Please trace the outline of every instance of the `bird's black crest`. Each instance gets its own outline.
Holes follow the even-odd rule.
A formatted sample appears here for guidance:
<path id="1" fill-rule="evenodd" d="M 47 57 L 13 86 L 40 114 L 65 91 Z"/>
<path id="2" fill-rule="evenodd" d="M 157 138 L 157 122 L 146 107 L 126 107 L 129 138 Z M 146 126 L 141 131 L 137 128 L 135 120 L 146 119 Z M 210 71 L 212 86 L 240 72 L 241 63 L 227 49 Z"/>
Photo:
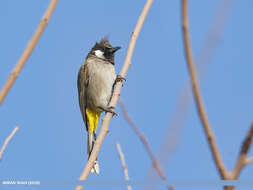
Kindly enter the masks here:
<path id="1" fill-rule="evenodd" d="M 109 41 L 107 37 L 104 37 L 100 42 L 99 44 L 103 46 L 108 48 L 112 48 L 112 46 Z"/>
<path id="2" fill-rule="evenodd" d="M 92 49 L 91 51 L 100 50 L 104 52 L 105 52 L 105 49 L 108 48 L 108 49 L 112 48 L 112 46 L 109 41 L 108 38 L 104 37 L 106 38 L 103 38 L 98 44 L 96 41 L 96 43 Z"/>

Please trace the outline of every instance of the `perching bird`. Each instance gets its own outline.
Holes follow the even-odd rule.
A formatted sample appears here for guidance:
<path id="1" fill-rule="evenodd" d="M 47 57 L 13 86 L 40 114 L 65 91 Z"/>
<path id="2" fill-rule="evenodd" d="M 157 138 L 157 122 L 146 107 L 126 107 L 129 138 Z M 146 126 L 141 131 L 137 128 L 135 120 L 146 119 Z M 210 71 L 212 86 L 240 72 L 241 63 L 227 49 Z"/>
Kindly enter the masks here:
<path id="1" fill-rule="evenodd" d="M 122 78 L 117 78 L 115 73 L 114 62 L 114 53 L 121 48 L 119 47 L 112 47 L 107 38 L 103 38 L 99 43 L 96 43 L 89 53 L 84 63 L 80 68 L 78 75 L 78 83 L 79 103 L 81 112 L 86 128 L 88 135 L 88 160 L 89 158 L 96 140 L 96 132 L 100 115 L 102 111 L 114 113 L 109 105 L 108 105 L 110 101 L 113 90 L 114 85 L 116 80 L 122 80 Z M 98 174 L 99 172 L 99 167 L 97 159 L 91 171 L 91 172 Z"/>

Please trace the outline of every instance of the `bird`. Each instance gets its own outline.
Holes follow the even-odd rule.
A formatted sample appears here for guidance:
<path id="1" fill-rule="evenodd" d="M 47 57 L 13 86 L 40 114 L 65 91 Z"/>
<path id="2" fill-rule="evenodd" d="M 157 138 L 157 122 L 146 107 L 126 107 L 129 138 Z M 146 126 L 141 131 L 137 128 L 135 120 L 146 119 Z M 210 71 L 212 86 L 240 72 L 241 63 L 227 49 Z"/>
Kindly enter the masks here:
<path id="1" fill-rule="evenodd" d="M 109 104 L 116 81 L 126 79 L 115 74 L 114 56 L 115 52 L 122 48 L 119 46 L 113 47 L 110 43 L 107 37 L 104 37 L 100 42 L 96 42 L 88 54 L 84 62 L 81 66 L 78 73 L 78 78 L 77 83 L 80 109 L 82 116 L 87 132 L 87 146 L 88 160 L 95 144 L 96 138 L 96 131 L 98 127 L 98 123 L 100 116 L 102 112 L 111 112 L 113 115 L 116 114 L 113 110 L 115 108 L 109 106 Z M 99 174 L 99 167 L 98 160 L 97 158 L 91 170 L 92 173 Z"/>

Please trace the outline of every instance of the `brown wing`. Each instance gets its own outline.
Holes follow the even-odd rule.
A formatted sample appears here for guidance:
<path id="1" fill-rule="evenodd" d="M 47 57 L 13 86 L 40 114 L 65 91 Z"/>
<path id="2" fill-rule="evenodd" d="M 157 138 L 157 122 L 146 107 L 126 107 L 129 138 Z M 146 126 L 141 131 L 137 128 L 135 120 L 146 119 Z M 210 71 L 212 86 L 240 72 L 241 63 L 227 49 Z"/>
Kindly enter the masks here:
<path id="1" fill-rule="evenodd" d="M 84 123 L 85 123 L 86 129 L 88 132 L 88 123 L 86 113 L 86 109 L 87 103 L 86 99 L 87 89 L 89 81 L 88 70 L 87 70 L 88 68 L 86 63 L 84 63 L 80 68 L 78 74 L 78 79 L 77 84 L 78 88 L 79 100 L 79 104 L 80 108 Z"/>

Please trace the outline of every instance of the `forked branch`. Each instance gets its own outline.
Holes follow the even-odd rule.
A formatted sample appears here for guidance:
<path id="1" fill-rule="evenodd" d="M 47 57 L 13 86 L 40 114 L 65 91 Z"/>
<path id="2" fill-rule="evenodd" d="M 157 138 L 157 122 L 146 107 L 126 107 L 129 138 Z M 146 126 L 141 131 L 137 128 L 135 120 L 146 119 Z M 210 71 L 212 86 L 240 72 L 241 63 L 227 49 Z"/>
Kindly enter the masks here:
<path id="1" fill-rule="evenodd" d="M 252 122 L 250 129 L 247 134 L 247 135 L 242 144 L 241 150 L 239 155 L 234 169 L 232 173 L 233 179 L 237 179 L 239 176 L 241 171 L 244 167 L 252 162 L 253 162 L 253 157 L 247 158 L 247 155 L 250 147 L 252 143 L 253 133 L 253 124 Z"/>

